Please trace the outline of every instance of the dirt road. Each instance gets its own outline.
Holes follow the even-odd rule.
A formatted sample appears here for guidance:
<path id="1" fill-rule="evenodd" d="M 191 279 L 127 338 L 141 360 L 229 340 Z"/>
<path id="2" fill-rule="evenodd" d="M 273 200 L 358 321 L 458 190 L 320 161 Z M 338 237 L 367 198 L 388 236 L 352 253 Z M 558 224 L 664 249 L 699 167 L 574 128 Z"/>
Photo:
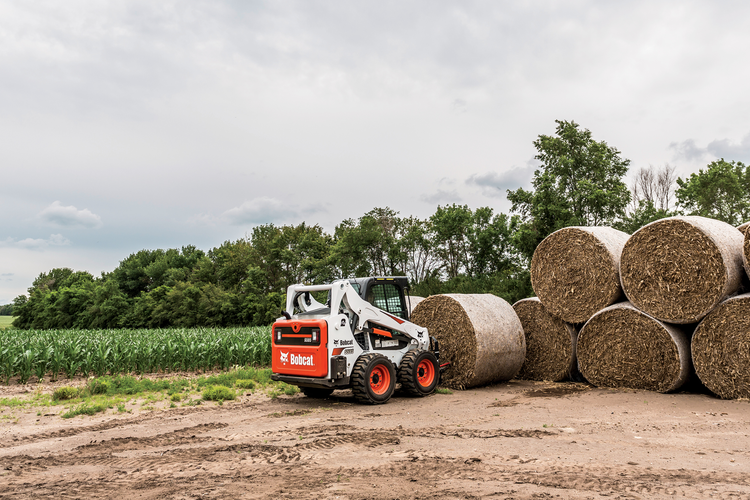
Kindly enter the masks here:
<path id="1" fill-rule="evenodd" d="M 750 402 L 724 401 L 702 394 L 665 395 L 648 392 L 598 389 L 582 384 L 547 384 L 515 381 L 505 384 L 419 399 L 397 397 L 381 407 L 356 405 L 348 392 L 338 392 L 327 400 L 312 400 L 301 396 L 283 396 L 273 400 L 258 395 L 244 396 L 236 402 L 144 412 L 125 416 L 111 414 L 66 420 L 29 412 L 20 416 L 17 423 L 0 423 L 0 498 L 292 498 L 296 499 L 425 498 L 591 499 L 608 498 L 750 498 Z"/>

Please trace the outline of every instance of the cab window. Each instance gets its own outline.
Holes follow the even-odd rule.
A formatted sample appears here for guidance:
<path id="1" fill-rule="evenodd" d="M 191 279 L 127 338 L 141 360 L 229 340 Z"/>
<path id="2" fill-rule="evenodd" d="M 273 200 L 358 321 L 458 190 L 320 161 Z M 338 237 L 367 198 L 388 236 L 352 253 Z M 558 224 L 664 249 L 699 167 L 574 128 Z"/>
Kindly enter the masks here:
<path id="1" fill-rule="evenodd" d="M 367 301 L 376 307 L 402 318 L 406 320 L 406 312 L 403 307 L 400 294 L 399 289 L 396 285 L 388 283 L 373 284 L 367 294 Z"/>

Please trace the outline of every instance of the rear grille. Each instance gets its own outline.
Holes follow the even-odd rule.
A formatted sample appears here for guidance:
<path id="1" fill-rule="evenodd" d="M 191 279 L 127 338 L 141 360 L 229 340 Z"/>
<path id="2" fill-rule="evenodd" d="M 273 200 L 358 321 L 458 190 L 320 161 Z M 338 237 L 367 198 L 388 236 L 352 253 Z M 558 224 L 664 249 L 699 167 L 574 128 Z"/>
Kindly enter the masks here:
<path id="1" fill-rule="evenodd" d="M 291 327 L 275 327 L 273 335 L 274 343 L 276 345 L 292 345 L 315 346 L 320 345 L 320 338 L 321 336 L 319 327 L 301 327 L 298 332 L 294 332 Z M 313 334 L 313 330 L 317 330 L 317 341 L 312 341 Z M 277 335 L 281 332 L 281 338 Z"/>

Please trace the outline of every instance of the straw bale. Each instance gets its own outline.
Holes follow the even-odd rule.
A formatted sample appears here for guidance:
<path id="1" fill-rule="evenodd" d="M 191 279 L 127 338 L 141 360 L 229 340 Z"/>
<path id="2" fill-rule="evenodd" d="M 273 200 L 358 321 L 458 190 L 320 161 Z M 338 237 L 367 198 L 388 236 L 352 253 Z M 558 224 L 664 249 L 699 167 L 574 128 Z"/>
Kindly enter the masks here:
<path id="1" fill-rule="evenodd" d="M 552 316 L 537 297 L 519 300 L 513 306 L 522 324 L 526 342 L 526 354 L 524 363 L 516 378 L 532 380 L 562 381 L 574 377 L 577 370 L 577 365 L 575 357 L 575 346 L 577 331 L 574 326 Z"/>
<path id="2" fill-rule="evenodd" d="M 452 363 L 442 376 L 444 385 L 461 389 L 512 379 L 519 371 L 524 361 L 526 346 L 521 323 L 511 305 L 499 297 L 489 294 L 446 294 L 427 297 L 414 310 L 411 321 L 427 328 L 430 334 L 438 339 L 440 345 L 441 363 L 448 362 Z"/>
<path id="3" fill-rule="evenodd" d="M 425 299 L 424 297 L 418 296 L 410 296 L 407 300 L 407 307 L 409 307 L 409 313 L 410 317 L 417 305 Z"/>
<path id="4" fill-rule="evenodd" d="M 750 227 L 750 221 L 749 221 L 737 226 L 737 229 L 744 235 L 747 228 Z"/>
<path id="5" fill-rule="evenodd" d="M 531 281 L 535 293 L 550 313 L 568 323 L 582 323 L 589 319 L 595 312 L 617 301 L 623 296 L 618 271 L 621 251 L 629 236 L 625 233 L 609 227 L 566 227 L 551 234 L 540 243 L 534 253 L 531 264 Z"/>
<path id="6" fill-rule="evenodd" d="M 579 332 L 577 346 L 578 365 L 582 375 L 593 385 L 607 387 L 621 387 L 666 392 L 677 390 L 687 381 L 691 373 L 690 344 L 690 334 L 677 327 L 664 323 L 636 308 L 629 302 L 621 302 L 608 307 L 594 315 Z"/>
<path id="7" fill-rule="evenodd" d="M 627 297 L 636 307 L 661 320 L 673 323 L 685 324 L 698 322 L 724 299 L 738 290 L 743 274 L 742 250 L 743 237 L 734 227 L 722 221 L 696 216 L 681 216 L 658 220 L 643 227 L 631 236 L 623 250 L 620 267 L 622 285 Z"/>
<path id="8" fill-rule="evenodd" d="M 691 345 L 693 361 L 697 375 L 705 386 L 720 397 L 725 399 L 750 398 L 750 294 L 742 294 L 727 299 L 705 317 L 695 330 Z"/>
<path id="9" fill-rule="evenodd" d="M 750 229 L 746 228 L 744 234 L 742 259 L 746 276 L 750 276 Z M 749 222 L 745 224 L 750 224 Z"/>

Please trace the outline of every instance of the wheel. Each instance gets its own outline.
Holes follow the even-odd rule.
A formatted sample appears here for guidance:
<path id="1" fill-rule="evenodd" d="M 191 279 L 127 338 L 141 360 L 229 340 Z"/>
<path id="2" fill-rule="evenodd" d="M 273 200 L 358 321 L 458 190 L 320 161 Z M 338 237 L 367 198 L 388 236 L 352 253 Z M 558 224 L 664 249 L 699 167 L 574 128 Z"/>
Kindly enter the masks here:
<path id="1" fill-rule="evenodd" d="M 333 393 L 334 389 L 330 388 L 321 388 L 301 387 L 300 389 L 306 397 L 318 399 L 323 399 L 329 397 Z"/>
<path id="2" fill-rule="evenodd" d="M 352 374 L 352 389 L 355 399 L 361 403 L 370 404 L 381 404 L 387 402 L 394 392 L 396 380 L 396 374 L 393 364 L 383 355 L 374 353 L 370 353 L 360 357 L 355 364 Z"/>
<path id="3" fill-rule="evenodd" d="M 426 396 L 434 392 L 439 382 L 439 369 L 437 360 L 434 354 L 430 351 L 410 351 L 403 357 L 398 373 L 398 380 L 406 392 L 412 395 L 421 397 Z"/>

